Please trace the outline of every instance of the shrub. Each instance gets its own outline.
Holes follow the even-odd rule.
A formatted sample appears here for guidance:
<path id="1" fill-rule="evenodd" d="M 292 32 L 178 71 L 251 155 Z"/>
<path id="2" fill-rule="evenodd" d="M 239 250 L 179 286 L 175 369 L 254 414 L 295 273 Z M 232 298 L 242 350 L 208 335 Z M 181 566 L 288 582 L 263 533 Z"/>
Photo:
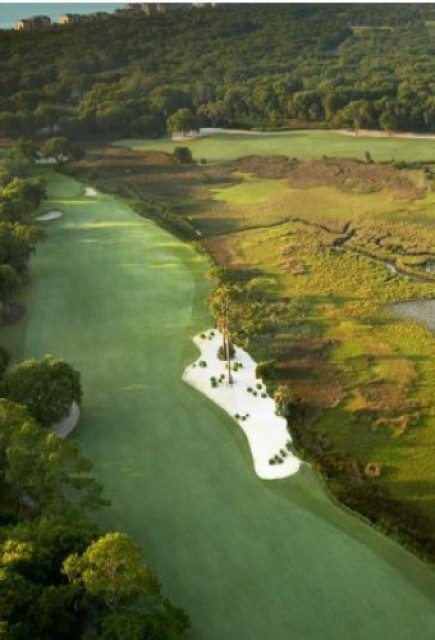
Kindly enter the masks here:
<path id="1" fill-rule="evenodd" d="M 176 159 L 182 164 L 193 164 L 194 162 L 191 150 L 187 147 L 175 147 L 174 150 L 173 154 Z"/>
<path id="2" fill-rule="evenodd" d="M 275 365 L 276 360 L 270 360 L 266 361 L 262 361 L 257 364 L 255 372 L 256 379 L 262 378 L 269 379 L 273 379 L 276 372 Z"/>
<path id="3" fill-rule="evenodd" d="M 262 391 L 261 396 L 262 398 L 266 398 L 267 396 L 267 394 L 263 392 Z"/>
<path id="4" fill-rule="evenodd" d="M 199 366 L 204 368 L 204 367 L 208 366 L 207 365 L 206 361 L 202 360 L 199 362 Z"/>

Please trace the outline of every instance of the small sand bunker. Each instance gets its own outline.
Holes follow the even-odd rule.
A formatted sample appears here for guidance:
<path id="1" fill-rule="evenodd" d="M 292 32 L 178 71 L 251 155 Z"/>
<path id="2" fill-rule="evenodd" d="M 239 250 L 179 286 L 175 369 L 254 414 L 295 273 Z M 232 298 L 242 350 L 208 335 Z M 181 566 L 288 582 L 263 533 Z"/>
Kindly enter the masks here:
<path id="1" fill-rule="evenodd" d="M 84 195 L 90 197 L 94 197 L 98 195 L 98 193 L 96 189 L 92 187 L 86 187 L 84 193 Z"/>
<path id="2" fill-rule="evenodd" d="M 64 438 L 68 436 L 74 429 L 78 422 L 80 417 L 80 409 L 77 403 L 73 401 L 70 408 L 68 415 L 64 418 L 58 422 L 52 425 L 51 432 L 56 434 L 60 437 Z"/>
<path id="3" fill-rule="evenodd" d="M 36 217 L 37 222 L 38 221 L 49 221 L 57 219 L 63 216 L 63 212 L 59 210 L 53 210 L 40 215 Z"/>

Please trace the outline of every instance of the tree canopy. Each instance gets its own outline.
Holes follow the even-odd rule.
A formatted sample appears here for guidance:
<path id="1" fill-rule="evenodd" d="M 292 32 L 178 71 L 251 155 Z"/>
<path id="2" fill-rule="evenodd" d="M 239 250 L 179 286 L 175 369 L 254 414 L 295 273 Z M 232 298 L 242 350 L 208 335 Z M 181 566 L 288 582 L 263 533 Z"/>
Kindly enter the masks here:
<path id="1" fill-rule="evenodd" d="M 4 375 L 2 387 L 3 394 L 12 401 L 26 406 L 30 414 L 41 424 L 48 427 L 65 417 L 68 413 L 73 401 L 79 403 L 81 399 L 80 375 L 67 362 L 57 359 L 50 355 L 46 355 L 41 361 L 32 359 L 24 361 L 10 368 Z"/>
<path id="2" fill-rule="evenodd" d="M 226 4 L 148 16 L 134 14 L 107 18 L 102 29 L 98 21 L 72 25 L 67 29 L 51 28 L 37 33 L 4 31 L 0 33 L 0 134 L 22 136 L 37 131 L 43 135 L 76 137 L 96 133 L 113 135 L 160 135 L 173 126 L 172 117 L 181 111 L 198 118 L 202 126 L 304 126 L 353 127 L 393 128 L 402 130 L 433 131 L 435 107 L 431 79 L 435 76 L 430 6 L 409 3 L 395 4 L 236 4 Z M 55 154 L 62 161 L 65 154 Z"/>

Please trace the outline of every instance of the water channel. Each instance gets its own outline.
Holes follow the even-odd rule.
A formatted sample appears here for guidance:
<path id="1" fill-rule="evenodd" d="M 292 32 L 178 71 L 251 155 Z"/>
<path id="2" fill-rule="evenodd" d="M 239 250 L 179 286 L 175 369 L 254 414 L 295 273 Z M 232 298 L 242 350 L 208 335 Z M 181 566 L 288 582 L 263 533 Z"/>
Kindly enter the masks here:
<path id="1" fill-rule="evenodd" d="M 157 571 L 170 598 L 188 611 L 193 625 L 188 640 L 367 640 L 432 640 L 435 636 L 435 573 L 402 548 L 333 504 L 308 466 L 286 481 L 260 481 L 254 472 L 244 435 L 226 414 L 180 380 L 184 367 L 195 355 L 191 335 L 209 325 L 204 300 L 209 288 L 205 261 L 190 248 L 109 196 L 84 197 L 82 185 L 60 176 L 50 185 L 51 208 L 63 210 L 63 218 L 45 223 L 49 236 L 32 261 L 32 282 L 24 296 L 28 311 L 23 322 L 2 332 L 17 357 L 38 357 L 49 351 L 70 361 L 81 372 L 84 392 L 83 419 L 75 432 L 86 455 L 94 461 L 96 475 L 102 482 L 113 505 L 98 516 L 103 525 L 128 531 L 142 546 L 147 559 Z"/>

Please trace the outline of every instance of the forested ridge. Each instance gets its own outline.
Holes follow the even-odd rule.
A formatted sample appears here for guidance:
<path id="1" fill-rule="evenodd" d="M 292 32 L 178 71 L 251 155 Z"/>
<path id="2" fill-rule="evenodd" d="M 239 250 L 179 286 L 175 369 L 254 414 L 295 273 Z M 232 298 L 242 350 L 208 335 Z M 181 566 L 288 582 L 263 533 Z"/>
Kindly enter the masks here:
<path id="1" fill-rule="evenodd" d="M 388 130 L 433 131 L 435 118 L 434 78 L 435 74 L 435 14 L 431 5 L 407 4 L 366 5 L 276 4 L 218 4 L 197 9 L 189 7 L 159 15 L 128 15 L 63 27 L 55 26 L 42 31 L 28 32 L 4 31 L 0 33 L 0 135 L 25 135 L 40 129 L 55 128 L 65 134 L 155 135 L 164 133 L 167 118 L 181 108 L 189 108 L 202 126 L 265 126 L 274 127 L 309 126 L 378 128 Z"/>

